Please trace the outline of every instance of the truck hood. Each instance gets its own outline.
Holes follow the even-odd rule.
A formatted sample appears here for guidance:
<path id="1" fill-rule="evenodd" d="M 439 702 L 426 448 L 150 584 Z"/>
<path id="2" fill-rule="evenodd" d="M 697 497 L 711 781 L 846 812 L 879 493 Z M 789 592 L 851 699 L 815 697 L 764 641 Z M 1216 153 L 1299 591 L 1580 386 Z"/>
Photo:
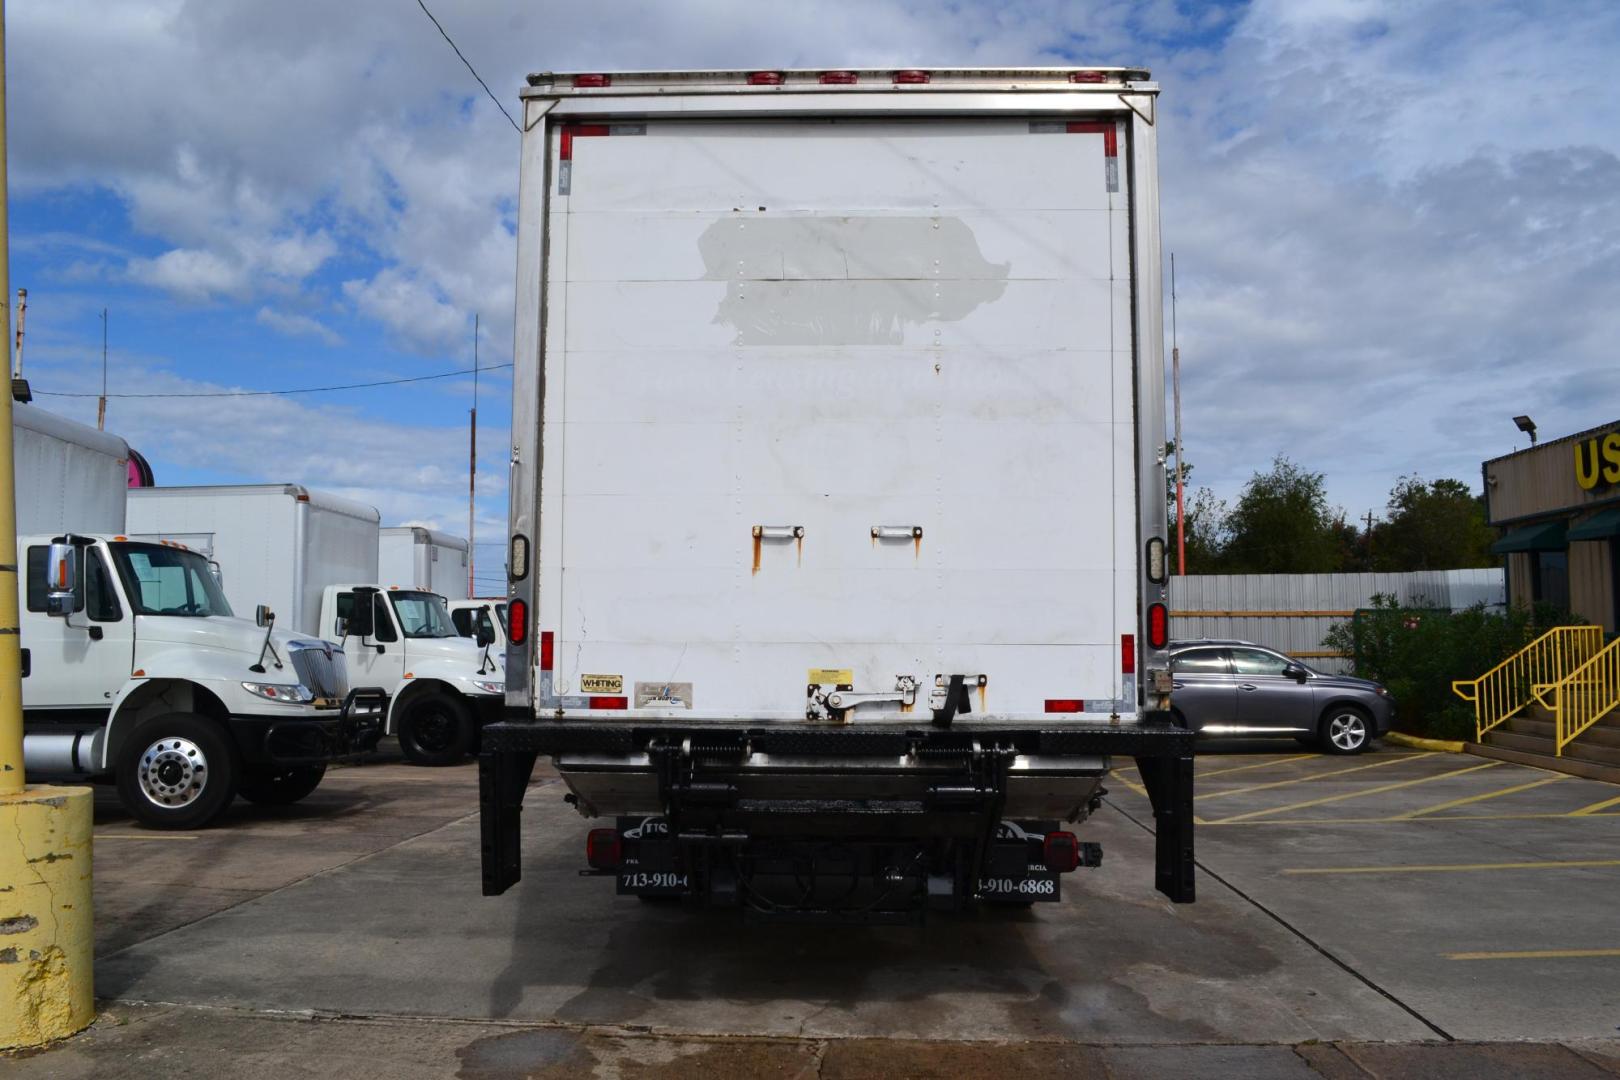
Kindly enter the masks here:
<path id="1" fill-rule="evenodd" d="M 245 655 L 244 670 L 258 657 L 266 632 L 250 620 L 219 616 L 195 617 L 155 616 L 140 616 L 138 632 L 144 643 L 174 645 L 186 648 L 208 649 Z M 271 639 L 276 650 L 285 660 L 288 644 L 296 640 L 315 640 L 307 636 L 274 629 Z"/>
<path id="2" fill-rule="evenodd" d="M 430 658 L 452 663 L 465 663 L 469 675 L 476 674 L 482 655 L 482 650 L 470 638 L 456 637 L 440 638 L 410 638 L 405 642 L 407 656 L 413 660 Z M 504 671 L 503 655 L 493 644 L 490 648 L 490 656 L 497 671 Z"/>

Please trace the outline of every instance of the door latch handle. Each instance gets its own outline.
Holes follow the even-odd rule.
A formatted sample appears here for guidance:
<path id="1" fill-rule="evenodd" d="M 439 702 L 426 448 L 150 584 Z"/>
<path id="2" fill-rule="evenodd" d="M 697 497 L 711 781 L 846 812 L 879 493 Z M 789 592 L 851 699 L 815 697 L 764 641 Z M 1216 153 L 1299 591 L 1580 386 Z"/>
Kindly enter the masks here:
<path id="1" fill-rule="evenodd" d="M 1239 689 L 1247 691 L 1254 691 L 1258 689 L 1257 685 L 1250 683 L 1244 683 L 1239 685 Z"/>
<path id="2" fill-rule="evenodd" d="M 1172 683 L 1172 690 L 1180 690 L 1184 688 L 1184 684 L 1180 681 L 1176 681 Z"/>
<path id="3" fill-rule="evenodd" d="M 757 539 L 802 539 L 805 531 L 803 526 L 782 526 L 754 525 L 752 529 L 752 536 Z"/>
<path id="4" fill-rule="evenodd" d="M 922 526 L 882 525 L 874 525 L 871 529 L 871 535 L 873 539 L 904 539 L 921 540 L 923 533 Z"/>

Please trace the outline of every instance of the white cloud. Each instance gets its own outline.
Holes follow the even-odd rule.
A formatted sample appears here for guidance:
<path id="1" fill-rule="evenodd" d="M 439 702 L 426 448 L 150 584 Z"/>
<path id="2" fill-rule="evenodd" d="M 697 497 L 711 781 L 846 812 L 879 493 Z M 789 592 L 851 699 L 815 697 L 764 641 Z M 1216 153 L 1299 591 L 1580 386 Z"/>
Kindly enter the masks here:
<path id="1" fill-rule="evenodd" d="M 310 337 L 332 346 L 341 344 L 343 340 L 341 336 L 315 318 L 302 314 L 281 312 L 266 306 L 260 308 L 256 316 L 257 322 L 290 337 Z"/>

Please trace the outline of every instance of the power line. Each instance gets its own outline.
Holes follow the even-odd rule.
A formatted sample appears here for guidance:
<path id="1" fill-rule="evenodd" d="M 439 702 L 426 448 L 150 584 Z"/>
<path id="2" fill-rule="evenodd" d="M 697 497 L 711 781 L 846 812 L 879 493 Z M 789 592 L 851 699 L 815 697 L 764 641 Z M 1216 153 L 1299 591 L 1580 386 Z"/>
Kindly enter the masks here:
<path id="1" fill-rule="evenodd" d="M 444 39 L 478 82 L 485 92 L 501 111 L 516 132 L 521 135 L 521 129 L 516 121 L 463 54 L 422 0 L 417 0 L 419 7 L 430 20 Z"/>
<path id="2" fill-rule="evenodd" d="M 328 386 L 278 390 L 258 390 L 158 393 L 118 393 L 104 395 L 113 398 L 205 398 L 279 396 L 332 392 L 398 385 L 465 376 L 473 373 L 473 368 L 450 372 L 396 379 Z M 33 390 L 35 395 L 69 397 L 101 397 L 96 393 Z M 493 365 L 481 365 L 478 370 L 484 372 L 513 366 L 511 362 Z"/>

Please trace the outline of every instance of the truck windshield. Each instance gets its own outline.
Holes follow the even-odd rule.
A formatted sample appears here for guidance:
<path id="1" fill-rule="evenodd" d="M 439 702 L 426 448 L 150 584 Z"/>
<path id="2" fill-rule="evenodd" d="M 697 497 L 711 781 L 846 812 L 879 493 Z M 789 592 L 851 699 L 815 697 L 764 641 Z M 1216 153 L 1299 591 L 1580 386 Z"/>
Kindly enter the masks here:
<path id="1" fill-rule="evenodd" d="M 392 603 L 403 633 L 408 638 L 438 638 L 458 636 L 448 612 L 444 598 L 434 593 L 415 591 L 390 591 L 388 595 Z"/>
<path id="2" fill-rule="evenodd" d="M 220 587 L 207 560 L 197 553 L 168 545 L 134 542 L 121 542 L 110 545 L 119 574 L 138 614 L 197 617 L 232 616 L 233 612 Z"/>

